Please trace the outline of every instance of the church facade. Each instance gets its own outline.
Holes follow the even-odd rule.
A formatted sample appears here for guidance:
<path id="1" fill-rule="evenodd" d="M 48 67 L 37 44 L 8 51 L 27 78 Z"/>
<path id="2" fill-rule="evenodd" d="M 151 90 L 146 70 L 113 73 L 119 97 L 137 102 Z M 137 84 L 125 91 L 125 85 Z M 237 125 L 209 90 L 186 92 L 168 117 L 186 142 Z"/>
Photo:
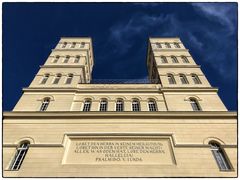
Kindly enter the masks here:
<path id="1" fill-rule="evenodd" d="M 3 177 L 10 177 L 237 177 L 237 113 L 228 111 L 217 94 L 218 89 L 210 85 L 207 79 L 179 38 L 150 38 L 148 44 L 147 59 L 146 63 L 150 83 L 125 83 L 121 84 L 115 83 L 92 83 L 92 71 L 94 64 L 94 58 L 91 38 L 81 37 L 63 37 L 52 51 L 44 64 L 40 68 L 29 87 L 23 89 L 23 94 L 12 111 L 3 113 Z"/>

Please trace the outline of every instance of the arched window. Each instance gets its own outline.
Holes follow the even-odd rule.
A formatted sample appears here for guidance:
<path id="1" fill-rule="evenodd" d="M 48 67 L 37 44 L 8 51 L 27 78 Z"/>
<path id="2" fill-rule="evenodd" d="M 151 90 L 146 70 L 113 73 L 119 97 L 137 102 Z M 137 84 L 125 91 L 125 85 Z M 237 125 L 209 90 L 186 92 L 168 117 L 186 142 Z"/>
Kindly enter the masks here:
<path id="1" fill-rule="evenodd" d="M 80 47 L 83 48 L 85 46 L 85 42 L 81 42 L 81 43 Z"/>
<path id="2" fill-rule="evenodd" d="M 163 63 L 167 63 L 167 58 L 164 56 L 159 57 L 161 58 L 161 62 Z"/>
<path id="3" fill-rule="evenodd" d="M 189 63 L 189 61 L 186 56 L 181 56 L 183 63 Z"/>
<path id="4" fill-rule="evenodd" d="M 47 81 L 49 77 L 49 74 L 45 74 L 42 79 L 40 83 L 41 84 L 45 84 Z"/>
<path id="5" fill-rule="evenodd" d="M 155 100 L 152 100 L 152 99 L 148 101 L 149 112 L 150 111 L 157 111 L 157 108 Z"/>
<path id="6" fill-rule="evenodd" d="M 50 98 L 44 98 L 44 99 L 41 105 L 40 110 L 41 111 L 46 111 L 48 107 L 50 102 Z"/>
<path id="7" fill-rule="evenodd" d="M 67 42 L 64 42 L 62 46 L 62 48 L 65 48 L 67 46 Z"/>
<path id="8" fill-rule="evenodd" d="M 167 76 L 168 78 L 169 84 L 176 84 L 176 82 L 174 76 L 172 74 L 168 74 Z"/>
<path id="9" fill-rule="evenodd" d="M 76 56 L 74 62 L 75 63 L 79 63 L 80 57 L 81 56 Z"/>
<path id="10" fill-rule="evenodd" d="M 193 110 L 194 111 L 201 111 L 201 108 L 199 104 L 196 99 L 190 98 L 190 103 Z"/>
<path id="11" fill-rule="evenodd" d="M 140 111 L 140 104 L 138 99 L 133 99 L 132 104 L 132 111 Z"/>
<path id="12" fill-rule="evenodd" d="M 30 144 L 28 141 L 26 142 L 21 143 L 19 147 L 18 147 L 13 160 L 10 166 L 10 170 L 19 170 L 24 159 L 26 155 L 29 148 L 29 144 Z"/>
<path id="13" fill-rule="evenodd" d="M 122 99 L 117 99 L 116 106 L 116 111 L 123 111 L 124 109 L 124 103 Z"/>
<path id="14" fill-rule="evenodd" d="M 71 48 L 75 48 L 76 44 L 76 42 L 74 42 L 71 44 Z"/>
<path id="15" fill-rule="evenodd" d="M 68 62 L 70 58 L 70 56 L 66 56 L 64 60 L 64 63 L 68 63 Z"/>
<path id="16" fill-rule="evenodd" d="M 176 48 L 180 48 L 180 47 L 179 43 L 174 42 L 174 47 Z"/>
<path id="17" fill-rule="evenodd" d="M 176 57 L 177 56 L 171 56 L 172 62 L 174 63 L 178 63 L 178 61 Z"/>
<path id="18" fill-rule="evenodd" d="M 102 99 L 100 102 L 100 109 L 98 110 L 103 111 L 107 111 L 107 100 L 106 99 Z"/>
<path id="19" fill-rule="evenodd" d="M 83 111 L 90 111 L 91 105 L 91 101 L 92 100 L 89 99 L 85 100 L 83 108 Z"/>
<path id="20" fill-rule="evenodd" d="M 201 84 L 201 82 L 199 78 L 196 74 L 192 74 L 191 76 L 194 83 L 197 84 Z"/>
<path id="21" fill-rule="evenodd" d="M 60 57 L 60 55 L 59 57 L 58 55 L 54 58 L 53 63 L 57 63 Z"/>
<path id="22" fill-rule="evenodd" d="M 68 74 L 65 84 L 71 84 L 73 78 L 73 74 Z"/>
<path id="23" fill-rule="evenodd" d="M 183 84 L 189 84 L 189 83 L 185 75 L 184 74 L 180 74 L 179 76 L 182 83 Z"/>
<path id="24" fill-rule="evenodd" d="M 170 43 L 165 42 L 167 43 L 165 43 L 166 48 L 171 48 Z"/>
<path id="25" fill-rule="evenodd" d="M 62 75 L 61 74 L 57 74 L 54 79 L 53 82 L 53 84 L 58 84 Z"/>
<path id="26" fill-rule="evenodd" d="M 209 142 L 210 148 L 215 159 L 220 170 L 227 171 L 227 170 L 231 170 L 231 165 L 230 167 L 229 161 L 228 161 L 224 151 L 220 146 L 218 143 L 214 142 Z"/>
<path id="27" fill-rule="evenodd" d="M 162 48 L 161 44 L 160 43 L 156 43 L 156 47 L 158 48 Z"/>

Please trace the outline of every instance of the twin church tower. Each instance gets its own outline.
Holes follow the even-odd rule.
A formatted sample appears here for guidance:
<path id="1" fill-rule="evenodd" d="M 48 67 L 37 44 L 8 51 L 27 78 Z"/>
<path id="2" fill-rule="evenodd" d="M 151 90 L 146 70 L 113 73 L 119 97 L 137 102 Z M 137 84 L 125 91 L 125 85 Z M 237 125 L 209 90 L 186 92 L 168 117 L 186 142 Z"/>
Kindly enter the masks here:
<path id="1" fill-rule="evenodd" d="M 3 177 L 237 177 L 237 117 L 236 112 L 228 112 L 217 93 L 218 89 L 211 86 L 203 73 L 179 38 L 150 38 L 148 44 L 147 63 L 148 73 L 150 84 L 96 84 L 92 83 L 92 72 L 94 64 L 94 58 L 91 38 L 74 37 L 68 38 L 63 37 L 59 42 L 37 74 L 28 88 L 23 88 L 23 95 L 11 112 L 4 112 L 3 129 Z"/>

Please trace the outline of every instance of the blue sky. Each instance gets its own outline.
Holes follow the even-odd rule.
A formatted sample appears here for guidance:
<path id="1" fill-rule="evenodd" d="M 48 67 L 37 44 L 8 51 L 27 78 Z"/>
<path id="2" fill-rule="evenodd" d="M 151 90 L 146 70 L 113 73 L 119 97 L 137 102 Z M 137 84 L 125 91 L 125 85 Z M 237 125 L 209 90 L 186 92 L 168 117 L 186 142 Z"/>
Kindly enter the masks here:
<path id="1" fill-rule="evenodd" d="M 147 73 L 146 63 L 147 41 L 149 37 L 180 37 L 186 48 L 188 48 L 196 63 L 200 65 L 211 85 L 219 88 L 219 94 L 224 103 L 229 110 L 237 110 L 237 3 L 3 3 L 3 10 L 3 110 L 8 111 L 12 110 L 22 93 L 22 87 L 28 87 L 39 68 L 46 60 L 51 51 L 62 36 L 92 36 L 95 62 L 93 73 L 93 79 L 147 79 Z M 106 64 L 109 69 L 104 69 Z"/>

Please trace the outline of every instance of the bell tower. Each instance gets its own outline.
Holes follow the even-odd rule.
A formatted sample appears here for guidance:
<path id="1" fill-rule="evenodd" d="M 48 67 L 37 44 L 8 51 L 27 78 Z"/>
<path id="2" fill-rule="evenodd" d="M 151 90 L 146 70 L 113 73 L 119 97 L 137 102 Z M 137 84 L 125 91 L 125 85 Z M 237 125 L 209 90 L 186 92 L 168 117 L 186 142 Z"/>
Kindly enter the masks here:
<path id="1" fill-rule="evenodd" d="M 188 49 L 186 49 L 180 39 L 181 38 L 150 38 L 149 40 L 148 47 L 147 64 L 149 80 L 153 83 L 159 83 L 161 86 L 161 91 L 165 97 L 166 103 L 168 110 L 179 111 L 184 110 L 180 107 L 182 107 L 184 101 L 190 101 L 189 103 L 190 105 L 192 100 L 197 101 L 197 104 L 200 108 L 200 105 L 205 107 L 198 110 L 214 111 L 217 110 L 222 110 L 226 111 L 225 107 L 217 93 L 218 89 L 211 86 L 208 81 L 204 74 L 201 70 L 199 65 L 196 64 L 194 60 L 190 54 Z M 193 99 L 183 98 L 183 96 L 195 97 Z M 190 109 L 184 109 L 185 110 L 192 110 Z"/>

